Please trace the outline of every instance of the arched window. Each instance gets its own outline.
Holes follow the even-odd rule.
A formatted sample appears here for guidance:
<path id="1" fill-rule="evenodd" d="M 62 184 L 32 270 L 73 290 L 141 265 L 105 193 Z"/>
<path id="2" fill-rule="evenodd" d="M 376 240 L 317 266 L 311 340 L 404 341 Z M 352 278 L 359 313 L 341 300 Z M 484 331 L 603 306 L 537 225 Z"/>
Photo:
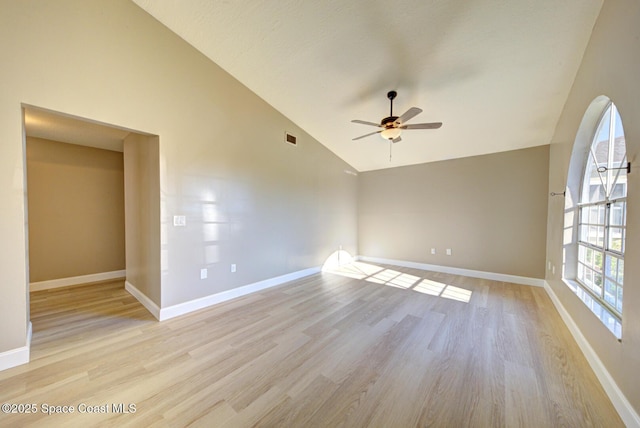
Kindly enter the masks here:
<path id="1" fill-rule="evenodd" d="M 625 233 L 626 229 L 627 161 L 624 132 L 621 118 L 615 105 L 609 101 L 600 115 L 587 151 L 580 185 L 578 203 L 574 206 L 577 214 L 576 234 L 577 256 L 575 260 L 575 283 L 581 288 L 574 291 L 609 328 L 616 336 L 621 337 L 621 320 L 623 308 Z M 574 195 L 578 193 L 574 188 Z"/>

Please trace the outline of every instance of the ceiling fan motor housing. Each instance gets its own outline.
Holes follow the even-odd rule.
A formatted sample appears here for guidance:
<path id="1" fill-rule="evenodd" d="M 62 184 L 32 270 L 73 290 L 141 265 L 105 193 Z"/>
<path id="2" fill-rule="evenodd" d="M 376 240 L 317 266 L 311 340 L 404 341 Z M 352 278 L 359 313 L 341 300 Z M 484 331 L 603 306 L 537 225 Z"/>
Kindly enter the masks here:
<path id="1" fill-rule="evenodd" d="M 393 127 L 395 123 L 395 121 L 399 118 L 396 116 L 391 116 L 384 118 L 381 122 L 381 126 L 387 127 Z"/>

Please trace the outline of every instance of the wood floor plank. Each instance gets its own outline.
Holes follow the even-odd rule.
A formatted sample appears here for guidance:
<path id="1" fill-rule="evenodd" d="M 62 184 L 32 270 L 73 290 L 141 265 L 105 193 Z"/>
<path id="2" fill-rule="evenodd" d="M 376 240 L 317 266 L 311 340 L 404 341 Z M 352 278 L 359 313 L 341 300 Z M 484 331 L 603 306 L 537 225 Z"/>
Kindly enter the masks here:
<path id="1" fill-rule="evenodd" d="M 543 288 L 381 265 L 357 262 L 334 273 L 321 273 L 159 323 L 125 290 L 122 281 L 117 281 L 31 293 L 32 361 L 28 364 L 0 372 L 0 402 L 76 406 L 75 414 L 0 414 L 0 426 L 45 426 L 274 427 L 379 427 L 444 426 L 469 427 L 624 426 Z M 135 404 L 135 413 L 80 414 L 76 408 L 81 403 L 92 405 Z"/>

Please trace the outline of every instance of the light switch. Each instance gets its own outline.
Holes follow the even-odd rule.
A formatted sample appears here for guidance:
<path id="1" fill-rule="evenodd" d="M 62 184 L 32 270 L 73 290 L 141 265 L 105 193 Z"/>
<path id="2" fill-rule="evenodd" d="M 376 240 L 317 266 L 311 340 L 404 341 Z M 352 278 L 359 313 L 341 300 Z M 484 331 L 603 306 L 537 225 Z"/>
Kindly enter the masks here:
<path id="1" fill-rule="evenodd" d="M 174 226 L 178 227 L 182 227 L 186 226 L 186 216 L 182 215 L 175 215 L 173 218 L 173 222 Z"/>

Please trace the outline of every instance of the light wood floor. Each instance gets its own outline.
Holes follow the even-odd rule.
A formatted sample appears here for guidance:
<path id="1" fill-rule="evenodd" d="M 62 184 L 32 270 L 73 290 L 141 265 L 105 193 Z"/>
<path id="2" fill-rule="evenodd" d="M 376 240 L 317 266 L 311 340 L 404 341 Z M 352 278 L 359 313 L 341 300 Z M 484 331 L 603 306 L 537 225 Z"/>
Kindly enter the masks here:
<path id="1" fill-rule="evenodd" d="M 161 323 L 157 322 L 118 282 L 31 293 L 31 318 L 33 323 L 32 362 L 0 373 L 0 403 L 28 403 L 76 406 L 76 414 L 42 415 L 0 415 L 0 426 L 85 426 L 326 427 L 502 427 L 611 427 L 624 426 L 543 289 L 533 287 L 392 267 L 377 268 L 363 265 L 346 273 L 367 278 L 356 279 L 325 272 Z M 136 413 L 78 414 L 78 405 L 109 405 L 135 403 Z"/>

